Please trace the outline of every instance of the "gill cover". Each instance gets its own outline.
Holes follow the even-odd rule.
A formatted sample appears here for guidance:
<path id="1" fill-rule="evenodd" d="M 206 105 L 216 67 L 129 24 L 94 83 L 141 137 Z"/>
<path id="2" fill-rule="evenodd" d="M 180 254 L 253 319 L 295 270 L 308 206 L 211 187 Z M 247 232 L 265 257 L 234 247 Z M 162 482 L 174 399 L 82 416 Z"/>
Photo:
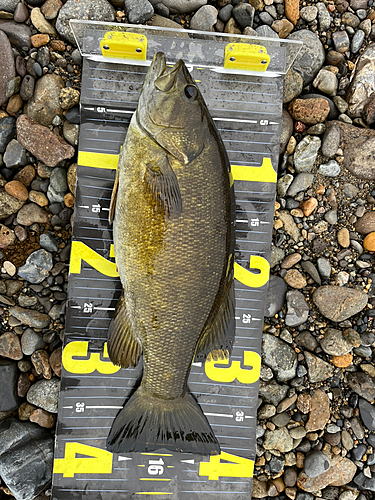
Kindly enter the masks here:
<path id="1" fill-rule="evenodd" d="M 165 57 L 164 53 L 157 53 L 154 58 L 147 74 L 140 97 L 137 110 L 137 119 L 139 126 L 163 148 L 180 162 L 186 164 L 195 159 L 201 152 L 209 136 L 208 128 L 207 111 L 200 93 L 194 81 L 190 75 L 183 61 L 179 60 L 173 67 L 167 70 Z"/>

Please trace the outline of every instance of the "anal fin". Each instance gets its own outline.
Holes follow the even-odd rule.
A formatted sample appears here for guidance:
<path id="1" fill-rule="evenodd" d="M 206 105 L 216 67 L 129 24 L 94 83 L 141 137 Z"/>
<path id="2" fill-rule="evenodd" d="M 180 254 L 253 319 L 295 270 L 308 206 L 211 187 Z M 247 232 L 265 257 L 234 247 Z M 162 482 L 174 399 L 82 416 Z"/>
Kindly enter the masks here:
<path id="1" fill-rule="evenodd" d="M 207 358 L 216 360 L 221 359 L 227 359 L 231 350 L 234 341 L 235 333 L 235 301 L 234 282 L 232 277 L 226 282 L 226 287 L 222 295 L 221 301 L 213 312 L 211 321 L 207 324 L 197 344 L 195 356 L 197 360 Z"/>
<path id="2" fill-rule="evenodd" d="M 134 336 L 132 332 L 126 309 L 123 292 L 116 307 L 115 314 L 110 324 L 108 334 L 108 354 L 113 364 L 123 368 L 134 367 L 138 364 L 142 352 L 142 348 L 138 340 Z"/>

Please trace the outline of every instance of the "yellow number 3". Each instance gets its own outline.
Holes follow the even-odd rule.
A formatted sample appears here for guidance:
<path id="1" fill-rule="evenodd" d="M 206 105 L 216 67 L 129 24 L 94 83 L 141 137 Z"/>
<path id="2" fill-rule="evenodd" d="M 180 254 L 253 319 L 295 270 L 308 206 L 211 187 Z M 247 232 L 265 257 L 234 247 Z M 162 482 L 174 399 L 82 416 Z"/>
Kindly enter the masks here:
<path id="1" fill-rule="evenodd" d="M 244 359 L 243 363 L 246 368 L 241 368 L 241 361 L 233 361 L 229 359 L 225 360 L 214 360 L 206 361 L 205 366 L 205 372 L 209 379 L 218 382 L 232 382 L 236 380 L 244 384 L 251 384 L 257 381 L 260 375 L 261 359 L 258 353 L 250 351 L 245 351 L 243 355 Z M 215 365 L 222 365 L 222 367 L 218 367 Z"/>

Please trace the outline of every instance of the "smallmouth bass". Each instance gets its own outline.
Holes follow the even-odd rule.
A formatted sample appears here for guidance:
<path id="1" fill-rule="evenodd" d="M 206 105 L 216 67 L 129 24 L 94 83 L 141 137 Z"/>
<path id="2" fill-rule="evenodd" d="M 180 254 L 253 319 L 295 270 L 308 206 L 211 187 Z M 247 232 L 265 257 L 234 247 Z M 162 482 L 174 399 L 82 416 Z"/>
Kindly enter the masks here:
<path id="1" fill-rule="evenodd" d="M 194 356 L 203 359 L 212 352 L 214 358 L 225 357 L 234 340 L 234 294 L 233 275 L 234 241 L 234 192 L 230 180 L 230 167 L 225 148 L 200 92 L 182 60 L 167 70 L 164 53 L 156 53 L 147 74 L 136 111 L 132 118 L 120 156 L 112 195 L 109 218 L 113 225 L 116 262 L 123 289 L 108 335 L 108 352 L 112 362 L 124 368 L 136 366 L 143 352 L 143 376 L 139 386 L 116 417 L 107 440 L 107 450 L 118 453 L 153 451 L 160 448 L 187 453 L 220 454 L 220 446 L 202 410 L 188 390 L 187 381 Z"/>

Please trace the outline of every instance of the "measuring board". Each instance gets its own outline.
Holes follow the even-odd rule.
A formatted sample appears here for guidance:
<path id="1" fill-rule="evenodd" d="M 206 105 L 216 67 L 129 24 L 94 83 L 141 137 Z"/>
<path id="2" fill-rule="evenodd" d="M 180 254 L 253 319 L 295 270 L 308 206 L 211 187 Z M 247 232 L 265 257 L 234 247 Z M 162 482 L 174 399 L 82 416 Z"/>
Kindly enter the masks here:
<path id="1" fill-rule="evenodd" d="M 256 452 L 255 434 L 263 315 L 269 271 L 268 259 L 271 241 L 279 144 L 282 121 L 282 90 L 287 58 L 299 51 L 300 43 L 288 44 L 281 40 L 256 39 L 187 31 L 177 32 L 139 26 L 72 21 L 72 25 L 84 59 L 81 98 L 81 119 L 76 196 L 70 265 L 69 290 L 53 479 L 52 500 L 88 498 L 102 500 L 144 498 L 200 500 L 218 496 L 223 499 L 249 500 Z M 121 369 L 110 362 L 106 344 L 108 328 L 121 292 L 113 251 L 112 228 L 108 222 L 108 213 L 118 156 L 150 62 L 154 54 L 161 49 L 166 55 L 168 63 L 173 64 L 180 58 L 184 59 L 202 94 L 224 142 L 232 168 L 236 200 L 236 239 L 235 256 L 236 336 L 230 360 L 194 362 L 188 381 L 189 387 L 209 421 L 221 446 L 221 456 L 206 456 L 169 452 L 113 454 L 106 450 L 106 440 L 114 419 L 141 376 L 142 362 L 134 369 Z M 147 40 L 147 58 L 142 60 L 119 59 L 103 52 L 103 40 L 114 30 L 123 33 L 135 31 Z M 224 67 L 226 46 L 233 42 L 262 45 L 269 57 L 266 70 L 261 74 L 252 68 Z"/>

